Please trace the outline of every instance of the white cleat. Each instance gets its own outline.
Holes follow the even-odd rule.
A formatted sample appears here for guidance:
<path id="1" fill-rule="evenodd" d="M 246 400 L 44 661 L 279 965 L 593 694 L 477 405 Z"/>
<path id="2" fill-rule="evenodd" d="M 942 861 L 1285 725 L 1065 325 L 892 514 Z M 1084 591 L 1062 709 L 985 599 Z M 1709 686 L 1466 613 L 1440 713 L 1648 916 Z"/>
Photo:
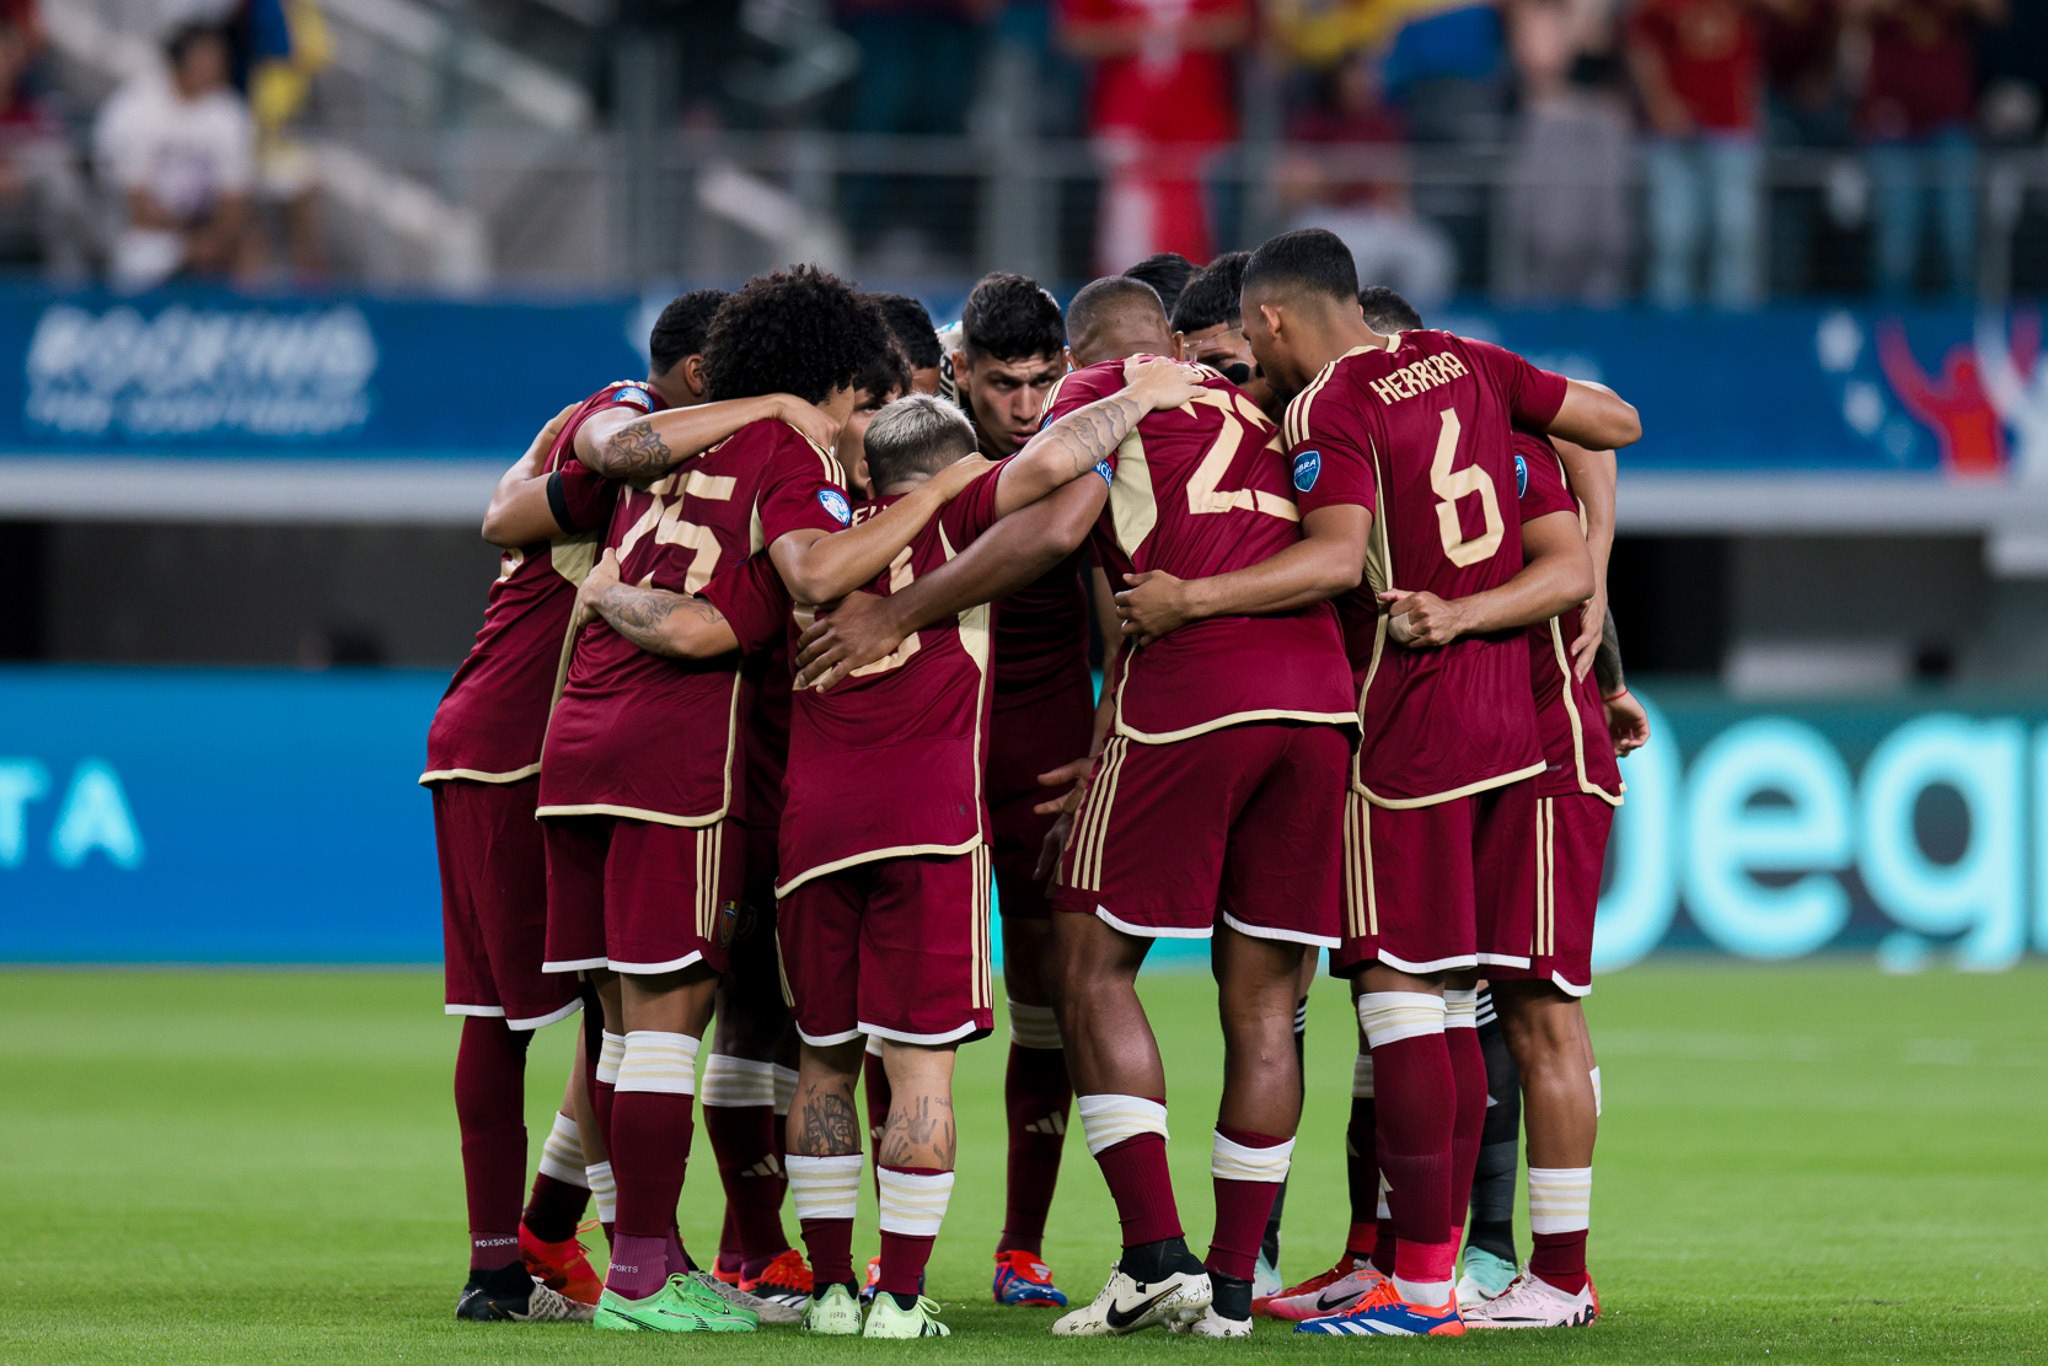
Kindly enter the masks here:
<path id="1" fill-rule="evenodd" d="M 1584 1290 L 1574 1296 L 1530 1273 L 1524 1273 L 1501 1295 L 1475 1308 L 1461 1311 L 1465 1325 L 1469 1330 L 1580 1327 L 1590 1325 L 1601 1314 L 1598 1296 L 1590 1280 Z"/>
<path id="2" fill-rule="evenodd" d="M 754 1313 L 761 1324 L 796 1324 L 802 1317 L 802 1308 L 782 1301 L 752 1294 L 719 1279 L 707 1271 L 699 1270 L 688 1274 L 690 1279 L 736 1308 Z"/>
<path id="3" fill-rule="evenodd" d="M 1270 1317 L 1298 1321 L 1344 1313 L 1373 1293 L 1387 1278 L 1368 1261 L 1355 1270 L 1326 1285 L 1269 1301 L 1265 1311 Z"/>
<path id="4" fill-rule="evenodd" d="M 1470 1310 L 1505 1293 L 1517 1278 L 1518 1269 L 1514 1262 L 1503 1259 L 1484 1249 L 1467 1246 L 1464 1256 L 1464 1271 L 1455 1288 L 1460 1311 Z"/>
<path id="5" fill-rule="evenodd" d="M 1212 1304 L 1202 1315 L 1189 1321 L 1168 1323 L 1168 1332 L 1178 1335 L 1202 1338 L 1244 1338 L 1252 1335 L 1253 1323 L 1251 1318 L 1233 1319 L 1220 1315 Z"/>
<path id="6" fill-rule="evenodd" d="M 1177 1271 L 1156 1282 L 1138 1282 L 1116 1266 L 1094 1302 L 1069 1312 L 1054 1323 L 1050 1332 L 1057 1336 L 1121 1336 L 1159 1325 L 1187 1324 L 1205 1316 L 1213 1297 L 1208 1273 L 1197 1263 L 1191 1270 Z"/>

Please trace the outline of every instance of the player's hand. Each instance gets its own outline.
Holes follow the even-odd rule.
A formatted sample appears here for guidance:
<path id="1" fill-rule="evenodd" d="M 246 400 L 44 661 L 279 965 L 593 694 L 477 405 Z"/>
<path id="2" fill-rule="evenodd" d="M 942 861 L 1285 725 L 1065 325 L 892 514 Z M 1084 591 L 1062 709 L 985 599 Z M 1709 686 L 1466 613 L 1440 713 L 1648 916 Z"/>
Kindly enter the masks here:
<path id="1" fill-rule="evenodd" d="M 970 455 L 946 467 L 930 478 L 929 483 L 937 488 L 948 502 L 994 466 L 994 462 L 978 455 Z"/>
<path id="2" fill-rule="evenodd" d="M 1058 797 L 1035 806 L 1036 815 L 1056 815 L 1056 821 L 1043 843 L 1033 875 L 1034 880 L 1045 880 L 1054 874 L 1077 813 L 1085 796 L 1089 778 L 1095 762 L 1094 756 L 1084 756 L 1038 776 L 1038 781 L 1042 786 L 1067 789 Z"/>
<path id="3" fill-rule="evenodd" d="M 1192 620 L 1184 581 L 1163 571 L 1148 571 L 1123 576 L 1128 587 L 1115 595 L 1121 630 L 1125 638 L 1141 646 L 1155 641 Z"/>
<path id="4" fill-rule="evenodd" d="M 1634 696 L 1625 689 L 1614 697 L 1604 701 L 1609 731 L 1618 757 L 1625 757 L 1649 742 L 1651 730 L 1646 710 Z"/>
<path id="5" fill-rule="evenodd" d="M 1124 370 L 1127 391 L 1154 411 L 1173 409 L 1193 400 L 1203 391 L 1200 373 L 1191 367 L 1167 358 L 1134 356 L 1126 360 Z"/>
<path id="6" fill-rule="evenodd" d="M 777 394 L 770 397 L 775 409 L 775 417 L 793 427 L 819 447 L 830 450 L 835 446 L 843 424 L 836 420 L 815 405 L 789 394 Z"/>
<path id="7" fill-rule="evenodd" d="M 1591 670 L 1603 638 L 1608 599 L 1603 585 L 1580 609 L 1580 631 L 1570 648 L 1576 679 L 1583 680 Z"/>
<path id="8" fill-rule="evenodd" d="M 578 592 L 571 624 L 572 633 L 579 631 L 590 622 L 601 617 L 594 604 L 599 594 L 620 582 L 620 566 L 615 548 L 607 548 L 588 572 Z"/>
<path id="9" fill-rule="evenodd" d="M 1430 592 L 1406 593 L 1395 590 L 1378 594 L 1378 599 L 1389 613 L 1389 630 L 1396 641 L 1412 648 L 1434 648 L 1450 644 L 1463 634 L 1462 612 L 1455 602 L 1448 602 Z"/>
<path id="10" fill-rule="evenodd" d="M 906 633 L 897 626 L 888 598 L 859 591 L 850 594 L 829 612 L 821 612 L 800 638 L 794 663 L 797 689 L 826 688 L 856 670 L 887 656 L 901 644 Z"/>

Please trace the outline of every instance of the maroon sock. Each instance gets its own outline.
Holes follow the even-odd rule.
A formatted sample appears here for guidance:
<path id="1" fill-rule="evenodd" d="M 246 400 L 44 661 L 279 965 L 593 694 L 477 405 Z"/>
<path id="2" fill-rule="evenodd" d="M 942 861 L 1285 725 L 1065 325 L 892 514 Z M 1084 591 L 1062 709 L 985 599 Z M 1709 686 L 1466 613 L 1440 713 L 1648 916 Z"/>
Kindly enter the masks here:
<path id="1" fill-rule="evenodd" d="M 706 1105 L 702 1118 L 717 1164 L 726 1200 L 727 1227 L 742 1263 L 743 1276 L 757 1276 L 788 1247 L 779 1213 L 781 1164 L 773 1156 L 774 1113 L 771 1106 Z M 729 1245 L 722 1237 L 721 1252 Z"/>
<path id="2" fill-rule="evenodd" d="M 557 1243 L 572 1239 L 589 1203 L 590 1193 L 587 1188 L 559 1180 L 545 1173 L 537 1173 L 522 1218 L 525 1227 L 542 1242 Z"/>
<path id="3" fill-rule="evenodd" d="M 853 1220 L 835 1219 L 804 1219 L 801 1224 L 801 1232 L 812 1267 L 815 1285 L 821 1290 L 829 1284 L 856 1284 L 851 1259 Z"/>
<path id="4" fill-rule="evenodd" d="M 686 1273 L 696 1269 L 684 1246 L 678 1227 L 672 1222 L 665 1241 L 665 1246 L 668 1274 L 672 1275 Z"/>
<path id="5" fill-rule="evenodd" d="M 1476 1029 L 1459 1027 L 1446 1030 L 1445 1036 L 1453 1073 L 1456 1106 L 1453 1133 L 1451 1209 L 1455 1227 L 1461 1231 L 1466 1224 L 1485 1123 L 1489 1093 L 1484 1054 Z"/>
<path id="6" fill-rule="evenodd" d="M 1141 1133 L 1103 1150 L 1096 1157 L 1117 1206 L 1125 1249 L 1184 1236 L 1168 1170 L 1165 1137 L 1155 1133 Z"/>
<path id="7" fill-rule="evenodd" d="M 877 1155 L 872 1176 L 876 1192 L 879 1197 L 879 1156 L 882 1136 L 887 1124 L 892 1095 L 892 1090 L 882 1057 L 878 1053 L 869 1052 L 864 1055 L 863 1068 L 863 1086 L 868 1119 L 869 1151 Z"/>
<path id="8" fill-rule="evenodd" d="M 633 1090 L 617 1093 L 612 1120 L 612 1161 L 617 1190 L 617 1227 L 614 1256 L 633 1239 L 629 1261 L 640 1267 L 641 1284 L 655 1257 L 641 1249 L 639 1240 L 659 1240 L 662 1268 L 666 1268 L 667 1240 L 674 1227 L 675 1214 L 686 1171 L 692 1132 L 692 1096 L 686 1093 Z M 621 1293 L 640 1299 L 652 1289 L 634 1293 L 617 1286 Z"/>
<path id="9" fill-rule="evenodd" d="M 614 1238 L 605 1280 L 605 1288 L 632 1301 L 644 1299 L 658 1292 L 665 1284 L 668 1274 L 667 1236 L 638 1236 L 619 1233 Z"/>
<path id="10" fill-rule="evenodd" d="M 1213 1177 L 1216 1209 L 1215 1228 L 1205 1265 L 1212 1271 L 1241 1281 L 1251 1279 L 1280 1182 Z M 1218 1124 L 1217 1136 L 1247 1148 L 1268 1149 L 1287 1143 L 1287 1139 Z"/>
<path id="11" fill-rule="evenodd" d="M 1013 1043 L 1009 1052 L 1004 1094 L 1009 1136 L 1005 1225 L 996 1251 L 1022 1249 L 1036 1254 L 1041 1251 L 1045 1225 L 1057 1182 L 1073 1094 L 1063 1049 L 1024 1048 Z"/>
<path id="12" fill-rule="evenodd" d="M 1351 1215 L 1351 1233 L 1347 1240 L 1347 1249 L 1359 1256 L 1370 1255 L 1376 1243 L 1375 1229 L 1379 1194 L 1379 1167 L 1377 1155 L 1375 1103 L 1373 1096 L 1353 1097 L 1346 1133 L 1347 1161 L 1347 1184 Z"/>
<path id="13" fill-rule="evenodd" d="M 1568 1233 L 1534 1234 L 1529 1271 L 1567 1294 L 1579 1294 L 1589 1282 L 1586 1264 L 1587 1229 L 1582 1228 Z"/>
<path id="14" fill-rule="evenodd" d="M 1409 1280 L 1434 1280 L 1438 1249 L 1448 1245 L 1452 1236 L 1451 1196 L 1455 1113 L 1448 1101 L 1455 1095 L 1453 1069 L 1443 1032 L 1416 1035 L 1374 1048 L 1378 1162 L 1386 1176 L 1397 1244 L 1412 1244 L 1421 1260 L 1412 1261 L 1395 1248 L 1396 1270 Z"/>
<path id="15" fill-rule="evenodd" d="M 519 1262 L 520 1191 L 524 1185 L 527 1146 L 524 1119 L 524 1063 L 530 1032 L 509 1030 L 501 1018 L 465 1017 L 455 1066 L 454 1095 L 460 1133 L 471 1244 L 470 1269 L 493 1270 Z"/>
<path id="16" fill-rule="evenodd" d="M 736 1221 L 732 1204 L 729 1198 L 724 1213 L 719 1241 L 719 1248 L 715 1265 L 718 1272 L 727 1276 L 741 1274 L 743 1263 L 739 1248 Z M 711 1128 L 707 1109 L 707 1129 Z"/>

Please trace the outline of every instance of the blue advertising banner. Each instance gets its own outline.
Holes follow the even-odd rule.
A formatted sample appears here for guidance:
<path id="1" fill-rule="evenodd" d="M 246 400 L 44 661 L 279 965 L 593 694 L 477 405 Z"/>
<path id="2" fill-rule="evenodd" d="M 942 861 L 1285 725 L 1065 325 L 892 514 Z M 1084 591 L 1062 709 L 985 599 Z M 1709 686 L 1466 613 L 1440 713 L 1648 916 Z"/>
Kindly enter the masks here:
<path id="1" fill-rule="evenodd" d="M 428 721 L 445 679 L 421 673 L 72 669 L 0 669 L 0 962 L 429 962 L 439 959 L 439 897 L 428 795 L 415 785 Z M 1630 789 L 1611 850 L 1596 949 L 1598 967 L 1612 971 L 1665 946 L 1710 949 L 1761 961 L 1830 950 L 1871 954 L 1895 969 L 1935 961 L 1978 970 L 2008 967 L 2030 948 L 2048 951 L 2048 706 L 1887 701 L 1764 707 L 1738 703 L 1713 690 L 1653 688 L 1654 742 L 1623 765 Z"/>
<path id="2" fill-rule="evenodd" d="M 505 459 L 557 408 L 611 380 L 645 374 L 644 339 L 664 296 L 579 302 L 394 300 L 370 297 L 249 297 L 220 292 L 176 292 L 137 297 L 0 290 L 0 456 L 183 454 L 193 456 Z M 1509 346 L 1556 370 L 1612 384 L 1643 409 L 1651 437 L 1628 454 L 1630 469 L 1655 473 L 1874 473 L 1974 477 L 2011 473 L 2048 478 L 2048 370 L 2038 311 L 1977 316 L 1967 310 L 1782 306 L 1751 313 L 1564 310 L 1446 310 L 1434 323 Z"/>

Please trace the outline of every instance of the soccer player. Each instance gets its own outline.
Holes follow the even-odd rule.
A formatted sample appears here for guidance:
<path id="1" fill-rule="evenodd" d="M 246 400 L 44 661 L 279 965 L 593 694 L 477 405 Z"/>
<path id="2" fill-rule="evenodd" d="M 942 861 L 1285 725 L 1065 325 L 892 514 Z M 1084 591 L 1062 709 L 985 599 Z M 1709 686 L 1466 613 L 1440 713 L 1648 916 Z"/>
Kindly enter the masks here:
<path id="1" fill-rule="evenodd" d="M 1308 229 L 1269 240 L 1248 262 L 1240 311 L 1263 373 L 1292 392 L 1285 434 L 1303 509 L 1363 507 L 1373 515 L 1366 588 L 1340 603 L 1364 733 L 1345 815 L 1344 941 L 1332 969 L 1353 979 L 1360 1020 L 1372 1048 L 1377 1149 L 1397 1234 L 1394 1276 L 1343 1315 L 1305 1321 L 1304 1331 L 1346 1334 L 1461 1334 L 1452 1278 L 1458 1228 L 1484 1116 L 1485 1069 L 1471 1025 L 1479 964 L 1527 962 L 1535 874 L 1533 777 L 1542 770 L 1524 641 L 1499 629 L 1548 617 L 1591 596 L 1591 565 L 1575 526 L 1533 525 L 1528 536 L 1501 506 L 1516 482 L 1508 432 L 1516 422 L 1608 450 L 1634 441 L 1641 431 L 1633 409 L 1609 392 L 1538 371 L 1507 351 L 1437 332 L 1380 335 L 1363 322 L 1351 254 L 1332 233 Z M 1243 574 L 1129 602 L 1137 620 L 1265 609 L 1256 580 Z M 1509 618 L 1447 647 L 1422 649 L 1444 600 L 1477 596 L 1485 610 Z M 1508 590 L 1526 562 L 1545 568 Z"/>
<path id="2" fill-rule="evenodd" d="M 931 395 L 940 394 L 945 355 L 931 317 L 923 304 L 914 298 L 902 294 L 878 293 L 873 296 L 883 312 L 892 333 L 901 348 L 910 367 L 909 392 Z"/>
<path id="3" fill-rule="evenodd" d="M 1157 252 L 1123 271 L 1123 277 L 1142 281 L 1153 288 L 1166 312 L 1171 316 L 1180 295 L 1197 271 L 1193 262 L 1179 252 Z"/>
<path id="4" fill-rule="evenodd" d="M 1257 372 L 1256 361 L 1243 334 L 1239 311 L 1242 275 L 1251 253 L 1239 250 L 1218 257 L 1189 280 L 1172 309 L 1175 347 L 1180 358 L 1211 366 L 1247 392 L 1270 415 L 1278 412 L 1271 387 Z"/>
<path id="5" fill-rule="evenodd" d="M 783 824 L 782 958 L 804 1043 L 802 1072 L 790 1129 L 790 1173 L 819 1285 L 804 1322 L 811 1332 L 842 1336 L 861 1330 L 849 1249 L 862 1160 L 851 1100 L 866 1037 L 880 1039 L 895 1094 L 880 1146 L 883 1248 L 880 1290 L 864 1330 L 869 1337 L 944 1336 L 934 1304 L 920 1296 L 923 1272 L 951 1188 L 954 1147 L 950 1081 L 953 1049 L 990 1028 L 987 817 L 980 793 L 989 708 L 988 609 L 979 605 L 909 639 L 896 653 L 830 691 L 808 690 L 797 696 L 790 759 L 790 803 Z M 1003 515 L 1098 469 L 1092 452 L 1149 408 L 1172 406 L 1194 391 L 1185 371 L 1161 362 L 1138 370 L 1132 391 L 1041 435 L 1020 456 L 981 476 L 915 539 L 877 586 L 897 588 L 941 564 Z M 790 623 L 790 599 L 757 557 L 747 570 L 713 580 L 700 601 L 619 585 L 610 559 L 590 581 L 585 600 L 643 648 L 688 656 L 716 655 L 743 643 L 758 648 L 782 638 Z M 862 521 L 956 471 L 974 448 L 974 432 L 955 408 L 927 397 L 886 408 L 869 433 L 880 498 L 860 511 Z M 876 803 L 878 788 L 899 800 Z"/>
<path id="6" fill-rule="evenodd" d="M 562 414 L 499 483 L 484 522 L 484 537 L 507 550 L 475 644 L 451 681 L 428 734 L 428 768 L 420 780 L 433 794 L 443 886 L 448 1011 L 466 1016 L 458 1057 L 456 1091 L 472 1229 L 472 1272 L 458 1307 L 460 1318 L 487 1319 L 580 1316 L 531 1291 L 532 1273 L 559 1287 L 589 1288 L 596 1279 L 573 1235 L 584 1197 L 577 1182 L 598 1184 L 600 1215 L 607 1218 L 602 1135 L 558 1114 L 527 1220 L 516 1211 L 526 1142 L 523 1121 L 524 1057 L 532 1030 L 574 1011 L 581 1000 L 574 981 L 542 974 L 546 912 L 544 854 L 534 818 L 541 751 L 573 600 L 615 496 L 615 487 L 574 455 L 589 430 L 643 418 L 691 394 L 690 361 L 700 347 L 706 299 L 686 294 L 665 308 L 650 335 L 650 378 L 608 385 Z M 752 418 L 805 407 L 786 397 L 678 415 L 678 441 L 700 450 Z"/>
<path id="7" fill-rule="evenodd" d="M 992 823 L 992 858 L 1000 918 L 1011 1042 L 1005 1079 L 1008 1146 L 1006 1219 L 996 1249 L 992 1292 L 997 1302 L 1022 1307 L 1062 1307 L 1067 1303 L 1042 1256 L 1044 1227 L 1055 1189 L 1071 1106 L 1072 1086 L 1058 1028 L 1042 978 L 1050 916 L 1037 867 L 1054 818 L 1037 810 L 1047 796 L 1040 776 L 1080 761 L 1088 752 L 1096 702 L 1087 646 L 1089 613 L 1082 555 L 1068 554 L 1002 598 L 993 625 L 994 704 L 986 788 Z M 952 359 L 960 401 L 975 427 L 979 452 L 992 459 L 1008 458 L 1039 432 L 1046 397 L 1066 370 L 1065 327 L 1058 304 L 1034 280 L 1000 272 L 981 279 L 963 309 L 960 346 Z"/>
<path id="8" fill-rule="evenodd" d="M 1095 552 L 1117 582 L 1252 572 L 1287 600 L 1270 615 L 1222 619 L 1118 653 L 1104 715 L 1109 732 L 1060 858 L 1051 976 L 1074 1066 L 1084 1131 L 1118 1206 L 1125 1250 L 1096 1300 L 1055 1324 L 1056 1335 L 1119 1335 L 1157 1324 L 1205 1336 L 1238 1337 L 1251 1332 L 1252 1276 L 1274 1197 L 1287 1172 L 1302 1091 L 1291 1035 L 1305 950 L 1334 943 L 1343 772 L 1356 724 L 1331 596 L 1354 585 L 1365 556 L 1367 516 L 1347 507 L 1301 522 L 1271 422 L 1226 379 L 1207 370 L 1203 393 L 1182 408 L 1148 417 L 1110 458 L 1116 478 L 1096 499 Z M 1206 1263 L 1188 1251 L 1165 1161 L 1165 1087 L 1158 1050 L 1135 990 L 1135 976 L 1157 938 L 1212 938 L 1226 1044 L 1225 1088 L 1212 1148 L 1217 1220 Z M 1076 295 L 1069 319 L 1078 370 L 1062 384 L 1048 411 L 1053 418 L 1119 387 L 1124 356 L 1172 350 L 1167 318 L 1151 286 L 1125 277 L 1096 281 Z"/>
<path id="9" fill-rule="evenodd" d="M 734 1311 L 714 1277 L 692 1273 L 673 1222 L 689 1146 L 696 1052 L 735 931 L 740 860 L 730 819 L 746 815 L 739 709 L 745 690 L 737 657 L 690 664 L 647 655 L 600 623 L 579 632 L 547 734 L 538 804 L 548 846 L 548 967 L 555 972 L 607 969 L 618 978 L 606 1021 L 623 1039 L 607 1136 L 619 1197 L 612 1260 L 595 1319 L 599 1327 L 681 1332 L 751 1330 L 757 1314 Z M 750 423 L 682 469 L 683 454 L 670 444 L 676 415 L 657 413 L 611 426 L 578 455 L 601 472 L 629 482 L 612 514 L 605 541 L 632 580 L 692 592 L 719 567 L 765 550 L 793 594 L 808 602 L 839 597 L 886 566 L 945 490 L 907 501 L 847 536 L 826 537 L 850 515 L 836 463 L 823 445 L 772 415 Z M 835 431 L 851 410 L 857 376 L 890 341 L 878 310 L 834 276 L 801 267 L 758 277 L 719 309 L 707 340 L 702 375 L 714 400 L 787 393 L 818 407 Z"/>

